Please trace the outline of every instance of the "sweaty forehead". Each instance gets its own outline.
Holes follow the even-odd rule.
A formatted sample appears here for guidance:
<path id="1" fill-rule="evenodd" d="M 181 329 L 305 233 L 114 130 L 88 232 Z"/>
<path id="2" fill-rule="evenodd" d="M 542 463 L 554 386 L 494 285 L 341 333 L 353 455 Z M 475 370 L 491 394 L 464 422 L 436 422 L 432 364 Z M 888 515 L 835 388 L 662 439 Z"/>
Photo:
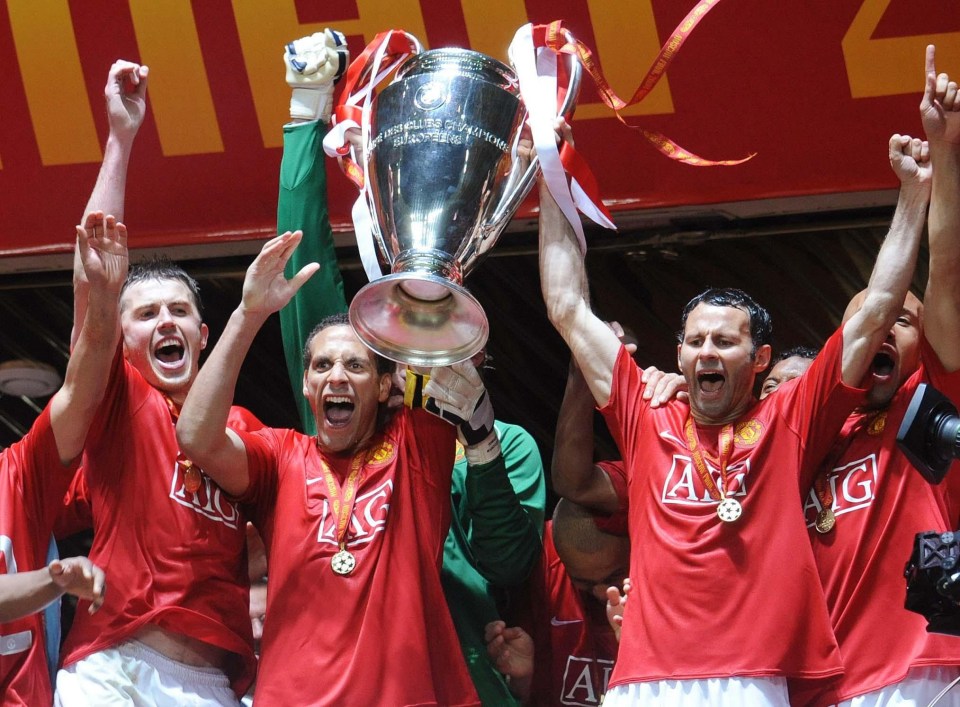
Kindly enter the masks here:
<path id="1" fill-rule="evenodd" d="M 321 330 L 314 337 L 310 343 L 311 359 L 320 356 L 329 357 L 360 358 L 374 362 L 373 354 L 360 340 L 349 325 L 334 325 Z"/>
<path id="2" fill-rule="evenodd" d="M 749 334 L 750 328 L 750 322 L 749 315 L 743 310 L 736 307 L 699 303 L 689 314 L 686 321 L 684 332 L 685 337 L 695 334 L 703 334 L 711 332 L 721 332 L 729 334 Z"/>
<path id="3" fill-rule="evenodd" d="M 196 311 L 196 305 L 191 291 L 182 281 L 174 279 L 146 279 L 129 284 L 123 291 L 120 298 L 120 305 L 121 311 L 141 308 L 146 306 L 164 304 L 186 304 Z"/>
<path id="4" fill-rule="evenodd" d="M 843 316 L 842 323 L 846 323 L 852 316 L 862 308 L 866 295 L 866 290 L 862 290 L 853 297 L 848 304 Z M 912 292 L 908 292 L 904 301 L 903 309 L 911 313 L 918 321 L 922 318 L 923 304 Z"/>

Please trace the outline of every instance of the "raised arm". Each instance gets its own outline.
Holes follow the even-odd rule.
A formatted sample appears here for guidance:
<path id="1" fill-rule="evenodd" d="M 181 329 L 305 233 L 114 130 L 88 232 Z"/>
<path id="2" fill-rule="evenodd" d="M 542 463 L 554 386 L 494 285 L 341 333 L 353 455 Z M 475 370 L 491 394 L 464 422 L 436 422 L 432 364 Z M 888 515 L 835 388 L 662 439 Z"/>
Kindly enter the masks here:
<path id="1" fill-rule="evenodd" d="M 340 66 L 350 62 L 342 33 L 328 29 L 288 43 L 284 53 L 286 80 L 292 91 L 290 113 L 292 121 L 283 127 L 283 154 L 280 167 L 277 215 L 277 232 L 300 230 L 304 233 L 301 243 L 286 266 L 286 277 L 292 277 L 305 264 L 318 261 L 322 267 L 279 313 L 288 373 L 300 415 L 302 430 L 307 434 L 316 434 L 315 420 L 308 401 L 300 392 L 303 384 L 303 349 L 309 334 L 315 324 L 330 315 L 348 310 L 342 279 L 337 263 L 334 239 L 327 207 L 326 161 L 322 146 L 332 106 L 334 89 Z"/>
<path id="2" fill-rule="evenodd" d="M 582 372 L 597 403 L 603 406 L 609 399 L 615 362 L 621 345 L 617 337 L 604 322 L 591 312 L 586 294 L 586 272 L 584 260 L 574 231 L 540 178 L 540 212 L 539 223 L 540 243 L 539 262 L 542 292 L 550 321 L 564 339 Z M 570 140 L 570 127 L 561 121 L 560 131 L 564 138 Z"/>
<path id="3" fill-rule="evenodd" d="M 145 117 L 148 67 L 119 59 L 110 68 L 104 91 L 109 127 L 102 165 L 92 192 L 87 203 L 81 223 L 86 223 L 88 217 L 95 212 L 112 215 L 119 221 L 123 221 L 127 170 L 134 139 Z M 79 254 L 75 249 L 74 268 L 74 331 L 70 343 L 75 344 L 84 319 L 87 296 L 87 285 Z"/>
<path id="4" fill-rule="evenodd" d="M 843 333 L 843 358 L 842 379 L 847 385 L 856 386 L 860 385 L 872 362 L 872 358 L 889 333 L 891 327 L 901 312 L 913 275 L 930 195 L 931 170 L 927 142 L 907 136 L 893 135 L 889 142 L 889 161 L 901 184 L 898 201 L 891 225 L 879 252 L 859 309 L 845 323 Z"/>
<path id="5" fill-rule="evenodd" d="M 106 389 L 112 359 L 119 343 L 120 333 L 118 300 L 128 269 L 127 235 L 125 226 L 114 218 L 95 212 L 87 216 L 82 227 L 77 227 L 77 250 L 79 262 L 89 289 L 84 325 L 69 359 L 64 382 L 51 401 L 51 424 L 61 461 L 66 464 L 80 455 L 92 420 Z"/>
<path id="6" fill-rule="evenodd" d="M 574 361 L 571 361 L 565 390 L 558 417 L 551 468 L 551 479 L 554 491 L 560 496 L 592 509 L 607 513 L 614 513 L 620 508 L 620 502 L 615 488 L 606 472 L 594 463 L 594 417 L 595 403 L 586 381 Z"/>
<path id="7" fill-rule="evenodd" d="M 254 338 L 268 317 L 287 303 L 295 292 L 320 267 L 315 263 L 306 265 L 289 281 L 283 274 L 285 265 L 303 235 L 299 232 L 288 232 L 267 242 L 246 272 L 241 303 L 231 316 L 219 340 L 195 379 L 182 408 L 177 425 L 177 439 L 183 453 L 201 467 L 228 494 L 239 496 L 247 490 L 250 482 L 245 448 L 241 439 L 226 427 L 240 369 Z"/>
<path id="8" fill-rule="evenodd" d="M 468 463 L 465 480 L 465 497 L 469 523 L 469 544 L 478 572 L 494 586 L 507 587 L 518 585 L 526 579 L 540 556 L 546 494 L 544 473 L 539 451 L 533 438 L 523 428 L 500 426 L 502 455 L 493 462 L 481 465 Z"/>
<path id="9" fill-rule="evenodd" d="M 929 235 L 929 273 L 924 298 L 924 335 L 948 371 L 960 370 L 960 244 L 960 95 L 956 81 L 951 81 L 946 73 L 937 73 L 935 65 L 935 48 L 931 45 L 926 48 L 926 88 L 920 107 L 922 121 L 929 146 L 933 177 L 928 229 Z"/>

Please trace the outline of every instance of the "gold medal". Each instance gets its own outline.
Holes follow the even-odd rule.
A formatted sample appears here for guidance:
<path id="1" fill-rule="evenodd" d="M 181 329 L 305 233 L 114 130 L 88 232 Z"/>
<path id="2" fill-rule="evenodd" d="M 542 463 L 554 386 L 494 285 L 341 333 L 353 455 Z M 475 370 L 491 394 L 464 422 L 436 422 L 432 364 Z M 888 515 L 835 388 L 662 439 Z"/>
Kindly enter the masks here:
<path id="1" fill-rule="evenodd" d="M 202 481 L 202 474 L 199 468 L 190 460 L 186 460 L 183 464 L 184 468 L 184 486 L 187 492 L 192 493 L 196 493 L 200 488 Z"/>
<path id="2" fill-rule="evenodd" d="M 818 533 L 824 534 L 828 533 L 834 528 L 836 521 L 836 516 L 832 509 L 828 507 L 824 507 L 817 515 L 815 523 L 815 528 Z"/>
<path id="3" fill-rule="evenodd" d="M 717 514 L 722 521 L 729 523 L 738 520 L 741 516 L 743 511 L 742 506 L 735 498 L 727 497 L 721 500 L 717 508 Z"/>
<path id="4" fill-rule="evenodd" d="M 351 574 L 356 565 L 356 559 L 353 554 L 345 549 L 342 549 L 333 555 L 331 562 L 331 566 L 333 570 L 337 575 L 344 576 Z"/>

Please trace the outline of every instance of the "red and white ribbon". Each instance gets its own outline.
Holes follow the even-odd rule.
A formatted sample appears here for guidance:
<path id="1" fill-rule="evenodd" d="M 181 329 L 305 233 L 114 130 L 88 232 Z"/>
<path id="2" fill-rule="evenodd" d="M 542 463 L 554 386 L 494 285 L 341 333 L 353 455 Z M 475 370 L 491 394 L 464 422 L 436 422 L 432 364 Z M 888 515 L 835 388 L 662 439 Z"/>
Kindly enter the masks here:
<path id="1" fill-rule="evenodd" d="M 595 190 L 596 181 L 583 160 L 577 156 L 571 145 L 564 145 L 565 160 L 557 148 L 555 126 L 559 114 L 558 107 L 559 97 L 566 88 L 558 88 L 558 51 L 535 40 L 535 25 L 527 24 L 518 30 L 509 48 L 509 56 L 518 77 L 521 95 L 529 116 L 528 120 L 543 177 L 548 189 L 576 233 L 583 253 L 587 249 L 578 210 L 595 222 L 607 228 L 615 229 L 612 219 Z M 571 180 L 567 182 L 567 164 L 576 165 L 577 174 L 571 173 Z"/>
<path id="2" fill-rule="evenodd" d="M 412 35 L 400 30 L 391 30 L 379 34 L 350 65 L 340 97 L 333 113 L 332 126 L 322 142 L 327 155 L 338 159 L 342 170 L 359 187 L 360 193 L 352 208 L 352 215 L 359 254 L 369 282 L 383 276 L 378 259 L 374 240 L 378 226 L 372 211 L 372 194 L 363 168 L 364 158 L 346 136 L 349 129 L 360 129 L 364 153 L 370 142 L 370 121 L 373 96 L 377 88 L 405 59 L 421 50 L 420 43 Z"/>

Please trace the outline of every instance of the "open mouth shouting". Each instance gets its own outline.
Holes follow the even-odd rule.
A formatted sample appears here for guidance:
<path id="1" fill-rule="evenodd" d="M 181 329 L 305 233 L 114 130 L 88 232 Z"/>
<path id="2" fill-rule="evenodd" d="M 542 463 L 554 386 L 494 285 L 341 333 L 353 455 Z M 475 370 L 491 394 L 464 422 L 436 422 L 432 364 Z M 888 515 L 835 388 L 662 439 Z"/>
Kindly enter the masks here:
<path id="1" fill-rule="evenodd" d="M 719 371 L 714 371 L 699 371 L 696 375 L 696 384 L 702 396 L 713 396 L 719 394 L 722 390 L 726 381 L 725 376 Z"/>
<path id="2" fill-rule="evenodd" d="M 342 395 L 328 395 L 323 398 L 323 417 L 326 424 L 334 428 L 341 428 L 346 426 L 350 423 L 356 406 L 350 397 Z"/>
<path id="3" fill-rule="evenodd" d="M 871 375 L 876 382 L 884 382 L 890 380 L 895 373 L 896 365 L 896 350 L 891 344 L 884 344 L 874 357 L 869 370 Z"/>
<path id="4" fill-rule="evenodd" d="M 176 370 L 184 366 L 186 349 L 182 341 L 177 337 L 167 336 L 160 340 L 154 347 L 154 357 L 161 368 L 167 370 Z"/>

